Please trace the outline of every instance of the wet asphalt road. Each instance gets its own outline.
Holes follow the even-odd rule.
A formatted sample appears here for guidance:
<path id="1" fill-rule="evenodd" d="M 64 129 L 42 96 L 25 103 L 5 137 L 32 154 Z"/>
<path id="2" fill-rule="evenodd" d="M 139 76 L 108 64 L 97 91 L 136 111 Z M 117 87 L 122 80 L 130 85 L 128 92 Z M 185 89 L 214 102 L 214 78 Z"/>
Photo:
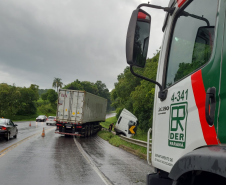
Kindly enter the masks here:
<path id="1" fill-rule="evenodd" d="M 59 185 L 80 184 L 93 185 L 91 184 L 104 185 L 107 181 L 111 184 L 145 184 L 146 174 L 152 171 L 151 167 L 147 165 L 147 162 L 119 148 L 113 146 L 96 135 L 89 138 L 81 138 L 65 137 L 54 133 L 55 127 L 47 126 L 43 123 L 39 123 L 31 122 L 32 127 L 28 127 L 30 122 L 16 122 L 18 125 L 19 134 L 17 139 L 11 139 L 8 142 L 0 138 L 0 184 L 3 185 L 13 184 L 24 185 L 30 184 L 35 185 Z M 44 126 L 46 128 L 45 137 L 41 137 L 41 132 Z M 89 160 L 83 156 L 88 156 Z M 105 180 L 100 175 L 104 176 Z"/>

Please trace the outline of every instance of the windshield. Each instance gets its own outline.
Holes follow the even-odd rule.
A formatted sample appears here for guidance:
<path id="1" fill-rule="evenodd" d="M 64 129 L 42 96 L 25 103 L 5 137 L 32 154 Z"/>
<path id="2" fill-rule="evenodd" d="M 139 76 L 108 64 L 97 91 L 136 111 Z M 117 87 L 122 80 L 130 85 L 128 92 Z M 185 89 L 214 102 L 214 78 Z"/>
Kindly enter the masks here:
<path id="1" fill-rule="evenodd" d="M 197 1 L 194 1 L 184 9 L 179 14 L 175 25 L 174 32 L 172 37 L 168 63 L 166 81 L 166 88 L 172 85 L 176 82 L 189 74 L 195 70 L 202 66 L 209 61 L 212 52 L 215 32 L 215 28 L 217 8 L 218 4 L 216 1 L 208 0 L 201 0 Z"/>

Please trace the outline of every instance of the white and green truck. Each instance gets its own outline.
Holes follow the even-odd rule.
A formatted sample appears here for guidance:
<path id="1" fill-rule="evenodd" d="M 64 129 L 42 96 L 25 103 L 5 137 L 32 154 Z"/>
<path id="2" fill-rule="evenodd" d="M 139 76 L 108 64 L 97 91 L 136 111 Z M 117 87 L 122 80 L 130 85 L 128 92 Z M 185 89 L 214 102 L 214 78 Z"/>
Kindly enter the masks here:
<path id="1" fill-rule="evenodd" d="M 147 175 L 147 185 L 199 185 L 226 184 L 226 84 L 223 79 L 226 79 L 226 41 L 226 31 L 225 27 L 226 21 L 226 0 L 170 0 L 168 7 L 163 7 L 150 4 L 141 4 L 133 11 L 128 28 L 126 44 L 126 52 L 127 62 L 130 66 L 131 72 L 136 76 L 156 84 L 152 130 L 152 145 L 151 164 L 155 169 L 155 173 Z M 145 67 L 150 35 L 151 17 L 148 13 L 141 9 L 141 7 L 147 7 L 159 9 L 166 12 L 165 20 L 162 29 L 164 33 L 158 65 L 157 75 L 156 79 L 149 79 L 134 72 L 132 67 Z"/>

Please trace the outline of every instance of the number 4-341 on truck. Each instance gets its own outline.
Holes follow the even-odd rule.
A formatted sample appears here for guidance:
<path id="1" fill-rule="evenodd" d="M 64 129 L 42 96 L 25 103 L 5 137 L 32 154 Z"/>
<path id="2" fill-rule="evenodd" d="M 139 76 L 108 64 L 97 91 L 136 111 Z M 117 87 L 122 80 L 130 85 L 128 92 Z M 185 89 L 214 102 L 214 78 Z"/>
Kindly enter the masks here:
<path id="1" fill-rule="evenodd" d="M 152 130 L 152 147 L 151 164 L 155 169 L 155 173 L 147 175 L 147 184 L 154 185 L 199 185 L 226 184 L 226 81 L 226 39 L 226 0 L 170 0 L 168 7 L 163 7 L 150 4 L 141 4 L 133 12 L 129 24 L 126 43 L 126 52 L 127 62 L 133 75 L 156 84 Z M 159 60 L 156 79 L 149 79 L 134 72 L 132 67 L 145 67 L 146 59 L 148 50 L 151 22 L 151 16 L 140 7 L 148 7 L 162 10 L 166 12 L 165 20 L 162 29 L 164 33 Z"/>

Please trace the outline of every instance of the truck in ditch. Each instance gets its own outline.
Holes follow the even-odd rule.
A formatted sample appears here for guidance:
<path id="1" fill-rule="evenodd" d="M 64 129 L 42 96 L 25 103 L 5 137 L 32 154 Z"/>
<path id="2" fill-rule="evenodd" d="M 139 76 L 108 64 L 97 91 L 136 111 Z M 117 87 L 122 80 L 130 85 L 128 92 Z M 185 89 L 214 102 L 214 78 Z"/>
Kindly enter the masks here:
<path id="1" fill-rule="evenodd" d="M 84 91 L 63 89 L 59 89 L 58 100 L 57 110 L 56 123 L 56 129 L 55 133 L 61 134 L 66 136 L 69 135 L 88 137 L 101 129 L 100 122 L 104 122 L 106 117 L 107 99 L 98 96 Z"/>
<path id="2" fill-rule="evenodd" d="M 226 40 L 226 0 L 170 0 L 168 7 L 163 7 L 150 4 L 141 4 L 133 11 L 128 28 L 126 46 L 126 52 L 127 62 L 130 66 L 131 73 L 156 85 L 153 113 L 152 134 L 152 150 L 151 161 L 149 161 L 149 150 L 146 158 L 155 169 L 155 173 L 147 174 L 147 185 L 199 185 L 226 184 L 226 84 L 223 82 L 226 77 Z M 164 34 L 159 59 L 156 79 L 149 79 L 134 72 L 133 67 L 145 67 L 150 35 L 151 16 L 141 8 L 147 7 L 164 10 L 166 14 L 162 29 Z M 149 138 L 146 146 L 149 147 Z"/>
<path id="3" fill-rule="evenodd" d="M 117 135 L 123 135 L 129 138 L 131 138 L 135 134 L 137 129 L 138 121 L 137 117 L 131 113 L 131 112 L 124 108 L 121 113 L 115 125 L 114 129 Z"/>

